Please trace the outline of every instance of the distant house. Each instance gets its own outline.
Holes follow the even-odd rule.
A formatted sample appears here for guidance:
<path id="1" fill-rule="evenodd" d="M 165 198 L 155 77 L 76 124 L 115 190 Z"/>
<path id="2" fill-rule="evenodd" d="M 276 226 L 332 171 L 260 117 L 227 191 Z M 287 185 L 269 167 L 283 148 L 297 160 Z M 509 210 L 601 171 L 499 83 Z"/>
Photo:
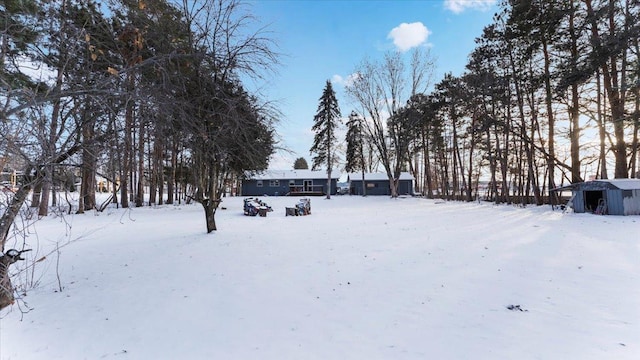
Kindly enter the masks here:
<path id="1" fill-rule="evenodd" d="M 559 191 L 568 189 L 572 191 L 572 196 L 568 205 L 573 208 L 574 212 L 579 213 L 592 212 L 590 213 L 617 215 L 640 215 L 640 179 L 609 179 L 607 180 L 597 180 L 572 184 L 554 190 Z"/>
<path id="2" fill-rule="evenodd" d="M 365 177 L 366 195 L 391 195 L 390 185 L 388 177 L 385 173 L 365 173 Z M 402 172 L 400 175 L 398 187 L 398 195 L 414 195 L 414 178 L 409 172 Z M 355 195 L 363 195 L 363 188 L 362 173 L 349 173 L 347 176 L 347 181 L 349 182 L 350 194 Z"/>
<path id="3" fill-rule="evenodd" d="M 242 181 L 242 187 L 241 192 L 242 196 L 275 196 L 290 195 L 294 196 L 298 195 L 302 196 L 327 195 L 327 171 L 297 170 L 268 170 L 254 175 L 248 176 Z M 331 182 L 331 195 L 335 195 L 336 193 L 339 174 L 332 175 Z"/>

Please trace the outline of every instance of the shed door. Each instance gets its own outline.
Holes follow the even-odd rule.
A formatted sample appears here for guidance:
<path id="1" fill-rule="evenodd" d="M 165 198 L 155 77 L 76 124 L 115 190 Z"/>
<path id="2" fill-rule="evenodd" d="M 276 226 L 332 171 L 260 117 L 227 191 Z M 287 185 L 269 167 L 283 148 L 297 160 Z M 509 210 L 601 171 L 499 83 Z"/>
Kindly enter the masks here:
<path id="1" fill-rule="evenodd" d="M 606 201 L 605 191 L 599 190 L 592 190 L 590 191 L 585 191 L 584 196 L 585 212 L 594 212 L 597 208 L 600 200 L 605 199 Z"/>

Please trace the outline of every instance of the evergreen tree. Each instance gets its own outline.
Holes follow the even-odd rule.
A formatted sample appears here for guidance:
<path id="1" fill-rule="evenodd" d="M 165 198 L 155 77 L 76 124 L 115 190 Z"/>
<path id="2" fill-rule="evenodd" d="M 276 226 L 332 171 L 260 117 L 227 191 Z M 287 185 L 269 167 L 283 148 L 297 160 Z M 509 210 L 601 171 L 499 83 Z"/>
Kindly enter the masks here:
<path id="1" fill-rule="evenodd" d="M 5 97 L 7 93 L 3 89 L 12 88 L 28 88 L 35 89 L 37 84 L 27 75 L 21 72 L 17 65 L 20 59 L 36 57 L 33 53 L 33 46 L 43 35 L 43 29 L 37 26 L 39 20 L 38 15 L 39 3 L 33 0 L 5 0 L 0 7 L 0 82 L 2 85 L 2 93 Z"/>
<path id="2" fill-rule="evenodd" d="M 314 142 L 309 152 L 317 154 L 313 157 L 312 164 L 312 169 L 315 170 L 321 165 L 326 163 L 328 180 L 327 189 L 327 199 L 330 199 L 331 185 L 331 174 L 335 151 L 332 146 L 336 141 L 335 131 L 340 124 L 340 112 L 335 93 L 329 80 L 327 80 L 323 93 L 320 99 L 316 115 L 314 117 L 314 124 L 312 129 L 315 133 Z"/>
<path id="3" fill-rule="evenodd" d="M 294 163 L 293 168 L 297 170 L 298 169 L 309 169 L 308 164 L 305 158 L 301 157 L 299 158 L 297 158 Z"/>
<path id="4" fill-rule="evenodd" d="M 363 145 L 362 120 L 355 111 L 352 111 L 346 124 L 347 126 L 347 131 L 345 139 L 347 144 L 346 155 L 346 160 L 345 171 L 349 172 L 353 172 L 364 169 Z"/>
<path id="5" fill-rule="evenodd" d="M 362 172 L 363 196 L 366 196 L 366 186 L 364 186 L 365 163 L 364 152 L 364 144 L 363 137 L 362 120 L 355 111 L 352 111 L 347 122 L 347 128 L 346 141 L 347 145 L 346 154 L 346 160 L 345 171 L 352 173 L 359 170 Z"/>

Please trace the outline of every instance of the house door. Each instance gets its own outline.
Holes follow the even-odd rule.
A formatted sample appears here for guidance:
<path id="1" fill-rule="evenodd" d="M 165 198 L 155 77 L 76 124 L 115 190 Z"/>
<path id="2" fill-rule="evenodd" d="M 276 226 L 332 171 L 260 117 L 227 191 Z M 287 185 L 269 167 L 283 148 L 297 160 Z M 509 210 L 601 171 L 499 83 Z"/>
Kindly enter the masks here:
<path id="1" fill-rule="evenodd" d="M 313 180 L 304 180 L 303 183 L 303 191 L 305 192 L 309 192 L 313 191 Z"/>

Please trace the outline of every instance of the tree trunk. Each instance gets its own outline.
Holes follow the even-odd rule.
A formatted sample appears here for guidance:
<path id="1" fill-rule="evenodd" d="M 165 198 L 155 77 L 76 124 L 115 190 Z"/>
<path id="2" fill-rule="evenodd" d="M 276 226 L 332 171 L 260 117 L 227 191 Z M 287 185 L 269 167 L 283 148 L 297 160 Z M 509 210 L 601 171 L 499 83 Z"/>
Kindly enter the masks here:
<path id="1" fill-rule="evenodd" d="M 637 166 L 639 151 L 640 151 L 639 144 L 640 122 L 640 90 L 637 86 L 634 91 L 635 95 L 635 106 L 633 118 L 633 130 L 632 145 L 631 147 L 632 151 L 630 160 L 631 176 L 634 178 L 640 178 L 640 171 Z"/>
<path id="2" fill-rule="evenodd" d="M 24 260 L 20 257 L 19 252 L 15 255 L 12 253 L 16 250 L 11 250 L 4 254 L 0 254 L 0 310 L 14 303 L 13 288 L 9 275 L 9 269 L 10 265 L 11 265 L 19 260 Z"/>
<path id="3" fill-rule="evenodd" d="M 174 204 L 174 186 L 176 186 L 177 179 L 176 178 L 177 170 L 176 170 L 178 163 L 178 157 L 177 155 L 178 151 L 176 143 L 177 143 L 174 139 L 171 143 L 171 153 L 170 151 L 171 156 L 170 161 L 171 165 L 167 180 L 167 199 L 166 204 Z"/>
<path id="4" fill-rule="evenodd" d="M 39 208 L 39 207 L 43 185 L 42 181 L 38 181 L 40 182 L 35 183 L 33 187 L 32 198 L 30 205 L 33 208 Z"/>
<path id="5" fill-rule="evenodd" d="M 600 154 L 599 152 L 600 172 L 600 179 L 608 179 L 607 161 L 606 156 L 607 152 L 606 147 L 606 132 L 602 110 L 602 91 L 600 71 L 598 69 L 596 79 L 597 84 L 596 97 L 597 112 L 596 117 L 599 135 L 599 146 Z"/>
<path id="6" fill-rule="evenodd" d="M 500 193 L 501 201 L 510 205 L 511 199 L 509 192 L 509 185 L 508 178 L 509 170 L 508 165 L 509 143 L 510 140 L 509 135 L 511 130 L 510 121 L 508 118 L 505 123 L 504 133 L 503 135 L 504 148 L 500 147 L 499 137 L 500 135 L 498 126 L 495 126 L 496 147 L 496 151 L 498 155 L 498 159 L 500 160 L 500 168 L 501 182 Z"/>
<path id="7" fill-rule="evenodd" d="M 124 147 L 122 155 L 122 162 L 123 164 L 121 172 L 120 181 L 121 203 L 123 208 L 129 208 L 129 195 L 128 191 L 129 185 L 128 178 L 132 169 L 132 137 L 133 127 L 134 105 L 133 100 L 129 99 L 126 104 L 125 113 L 125 124 L 123 136 L 124 136 Z M 133 74 L 128 74 L 127 87 L 130 92 L 133 91 L 134 83 L 134 79 Z"/>
<path id="8" fill-rule="evenodd" d="M 544 72 L 543 77 L 544 81 L 545 101 L 548 125 L 547 165 L 548 171 L 548 201 L 551 205 L 555 205 L 559 204 L 558 193 L 550 190 L 556 189 L 555 180 L 555 169 L 556 165 L 555 152 L 555 117 L 553 107 L 553 93 L 551 85 L 551 61 L 549 49 L 549 43 L 550 39 L 544 34 L 540 37 L 544 62 Z"/>
<path id="9" fill-rule="evenodd" d="M 427 195 L 426 193 L 427 198 L 432 199 L 433 197 L 433 189 L 431 171 L 430 160 L 429 143 L 426 132 L 423 127 L 422 133 L 423 143 L 423 157 L 424 175 L 425 183 L 423 186 L 423 192 L 426 187 Z"/>
<path id="10" fill-rule="evenodd" d="M 530 107 L 532 111 L 531 119 L 530 138 L 528 144 L 526 145 L 528 164 L 528 176 L 535 200 L 535 204 L 539 206 L 543 204 L 543 201 L 540 189 L 538 176 L 539 172 L 535 161 L 537 157 L 534 141 L 536 129 L 539 129 L 537 108 L 535 107 L 534 95 L 532 91 L 531 96 L 531 103 Z"/>
<path id="11" fill-rule="evenodd" d="M 469 135 L 471 136 L 469 152 L 468 157 L 469 164 L 469 168 L 467 174 L 467 183 L 466 200 L 470 202 L 473 200 L 473 189 L 472 185 L 473 177 L 473 158 L 475 147 L 474 133 Z M 475 127 L 477 119 L 474 116 L 471 127 Z"/>
<path id="12" fill-rule="evenodd" d="M 43 152 L 47 158 L 53 157 L 56 149 L 56 142 L 58 138 L 58 126 L 60 118 L 61 104 L 61 99 L 59 98 L 53 102 L 48 138 L 43 140 Z M 44 166 L 45 176 L 43 179 L 43 185 L 41 191 L 41 200 L 39 206 L 39 216 L 48 216 L 49 198 L 52 189 L 53 175 L 54 170 L 52 166 Z M 59 63 L 57 70 L 55 90 L 59 91 L 63 85 L 64 73 L 64 65 Z M 58 43 L 58 50 L 64 58 L 65 54 L 65 47 L 64 43 Z M 66 1 L 62 0 L 60 8 L 62 13 L 65 13 Z M 60 34 L 64 33 L 65 29 L 65 23 L 61 22 Z"/>
<path id="13" fill-rule="evenodd" d="M 634 87 L 633 92 L 635 99 L 635 106 L 633 114 L 633 135 L 632 146 L 631 167 L 631 171 L 632 177 L 636 178 L 640 178 L 640 142 L 639 138 L 640 134 L 640 84 Z M 634 41 L 635 54 L 640 54 L 640 41 L 637 37 Z"/>
<path id="14" fill-rule="evenodd" d="M 398 196 L 398 186 L 399 180 L 394 177 L 393 176 L 389 178 L 390 188 L 391 197 L 393 198 L 397 198 Z"/>
<path id="15" fill-rule="evenodd" d="M 38 208 L 38 216 L 47 216 L 48 214 L 50 193 L 51 193 L 53 177 L 53 166 L 49 165 L 45 167 L 44 166 L 43 171 L 45 175 L 42 181 L 42 186 L 40 196 L 40 202 Z"/>
<path id="16" fill-rule="evenodd" d="M 4 251 L 9 231 L 14 221 L 18 214 L 20 209 L 25 202 L 28 195 L 31 190 L 31 185 L 21 185 L 16 192 L 13 197 L 9 206 L 5 210 L 4 214 L 0 219 L 0 252 Z"/>
<path id="17" fill-rule="evenodd" d="M 160 131 L 156 131 L 156 136 L 155 140 L 153 144 L 153 153 L 151 157 L 153 158 L 153 165 L 152 163 L 153 173 L 152 178 L 154 185 L 149 187 L 152 189 L 157 189 L 158 198 L 153 200 L 159 205 L 162 205 L 164 202 L 164 172 L 163 163 L 164 165 L 163 156 L 164 140 Z M 155 190 L 152 190 L 155 196 Z M 150 196 L 150 204 L 151 202 L 151 193 Z"/>
<path id="18" fill-rule="evenodd" d="M 360 145 L 361 166 L 362 184 L 362 196 L 366 196 L 366 192 L 365 173 L 366 166 L 364 148 L 362 132 L 362 127 L 360 127 L 360 141 L 359 139 Z M 368 152 L 371 153 L 371 151 Z"/>
<path id="19" fill-rule="evenodd" d="M 215 214 L 217 206 L 215 201 L 210 200 L 212 199 L 206 199 L 200 202 L 204 208 L 206 224 L 207 234 L 217 230 L 215 219 Z"/>
<path id="20" fill-rule="evenodd" d="M 618 82 L 618 75 L 617 60 L 614 54 L 607 60 L 601 62 L 600 67 L 602 72 L 604 87 L 608 97 L 616 142 L 613 148 L 615 160 L 614 178 L 628 178 L 627 157 L 627 145 L 625 141 L 624 127 L 625 113 L 625 101 L 624 96 L 626 89 L 622 89 L 620 85 L 626 82 L 624 65 L 620 73 L 621 78 Z M 587 7 L 588 16 L 591 22 L 591 29 L 592 41 L 596 50 L 603 45 L 596 21 L 596 16 L 593 9 L 591 0 L 584 0 Z M 611 34 L 615 34 L 617 29 L 615 27 L 615 1 L 609 2 L 609 29 Z M 626 51 L 622 51 L 622 62 L 626 63 Z"/>
<path id="21" fill-rule="evenodd" d="M 144 161 L 145 133 L 145 121 L 141 118 L 139 118 L 139 132 L 137 150 L 138 159 L 137 163 L 138 167 L 137 172 L 137 186 L 135 200 L 135 207 L 142 207 L 144 204 L 144 183 L 145 179 L 144 168 Z"/>
<path id="22" fill-rule="evenodd" d="M 575 82 L 570 85 L 570 97 L 568 107 L 568 111 L 570 122 L 570 126 L 569 130 L 570 134 L 570 146 L 571 168 L 571 182 L 574 183 L 581 182 L 582 178 L 580 174 L 581 161 L 580 160 L 580 148 L 579 99 L 578 86 Z M 572 68 L 575 70 L 577 68 L 578 56 L 578 49 L 577 44 L 578 40 L 575 25 L 575 15 L 576 11 L 574 7 L 569 13 L 570 52 Z"/>
<path id="23" fill-rule="evenodd" d="M 489 158 L 490 174 L 490 187 L 488 191 L 493 194 L 493 200 L 496 204 L 500 204 L 501 200 L 498 196 L 497 178 L 496 175 L 497 168 L 496 159 L 496 155 L 493 154 L 498 151 L 492 149 L 491 144 L 491 135 L 490 126 L 486 126 L 486 142 L 487 150 Z M 499 144 L 497 137 L 496 139 L 496 144 Z"/>
<path id="24" fill-rule="evenodd" d="M 80 192 L 83 202 L 83 210 L 91 210 L 96 208 L 96 178 L 97 156 L 97 147 L 92 144 L 95 135 L 94 122 L 90 120 L 86 119 L 82 130 L 83 142 L 88 145 L 83 146 L 81 176 L 82 182 Z"/>

